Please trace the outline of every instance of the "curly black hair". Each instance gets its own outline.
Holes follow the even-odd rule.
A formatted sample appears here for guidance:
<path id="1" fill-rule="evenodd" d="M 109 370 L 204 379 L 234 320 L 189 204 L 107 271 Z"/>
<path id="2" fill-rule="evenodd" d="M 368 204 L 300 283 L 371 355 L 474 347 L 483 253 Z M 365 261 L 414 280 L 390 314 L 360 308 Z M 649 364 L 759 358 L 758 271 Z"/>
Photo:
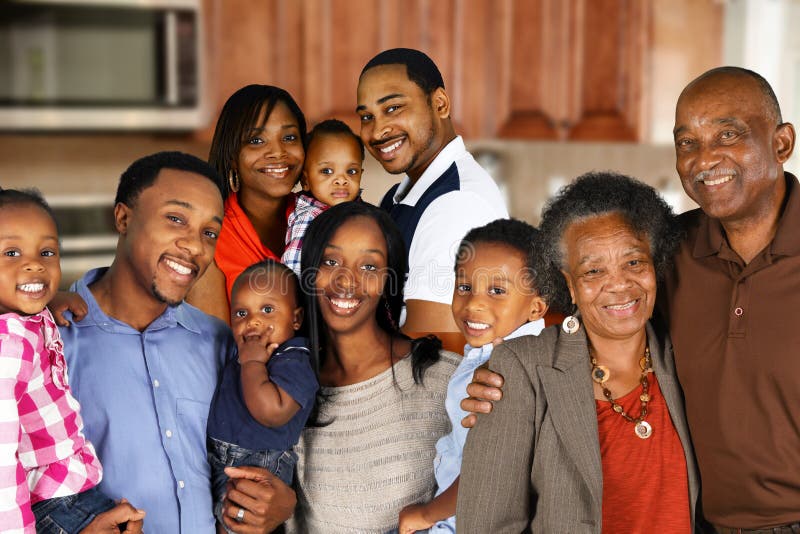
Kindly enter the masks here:
<path id="1" fill-rule="evenodd" d="M 35 188 L 28 188 L 20 190 L 12 189 L 4 189 L 0 188 L 0 209 L 11 206 L 19 206 L 30 205 L 35 206 L 41 209 L 51 218 L 58 229 L 58 226 L 55 215 L 52 209 L 46 201 L 40 191 Z"/>
<path id="2" fill-rule="evenodd" d="M 511 218 L 507 219 L 498 219 L 480 227 L 473 228 L 465 235 L 460 244 L 456 255 L 455 270 L 474 253 L 474 246 L 481 243 L 490 244 L 499 244 L 507 246 L 518 251 L 525 258 L 525 272 L 523 273 L 542 299 L 549 304 L 550 296 L 548 292 L 551 284 L 541 283 L 542 272 L 547 270 L 546 266 L 542 264 L 541 259 L 542 242 L 539 230 L 526 222 L 516 219 Z"/>
<path id="3" fill-rule="evenodd" d="M 359 147 L 362 161 L 364 160 L 365 155 L 365 151 L 363 143 L 360 137 L 353 132 L 347 124 L 340 120 L 336 119 L 327 119 L 315 125 L 307 135 L 305 148 L 307 153 L 315 137 L 330 135 L 342 135 L 353 138 Z"/>
<path id="4" fill-rule="evenodd" d="M 541 282 L 551 284 L 547 289 L 554 298 L 551 307 L 563 312 L 574 310 L 564 276 L 559 271 L 564 268 L 563 236 L 569 226 L 576 222 L 610 213 L 620 213 L 637 235 L 647 236 L 657 277 L 661 279 L 669 266 L 683 236 L 681 227 L 670 207 L 652 187 L 628 176 L 608 171 L 586 173 L 561 189 L 556 196 L 550 199 L 543 210 L 540 228 L 543 245 L 541 260 L 550 266 L 548 276 Z"/>

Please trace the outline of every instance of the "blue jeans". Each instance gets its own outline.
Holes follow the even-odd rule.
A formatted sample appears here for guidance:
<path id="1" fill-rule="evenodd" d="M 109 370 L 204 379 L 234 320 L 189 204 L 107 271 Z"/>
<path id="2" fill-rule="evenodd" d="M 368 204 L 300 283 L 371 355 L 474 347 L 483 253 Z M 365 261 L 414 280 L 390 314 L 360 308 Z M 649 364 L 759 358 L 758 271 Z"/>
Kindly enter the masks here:
<path id="1" fill-rule="evenodd" d="M 255 451 L 209 437 L 208 442 L 208 457 L 211 468 L 212 493 L 214 501 L 214 515 L 223 526 L 222 513 L 223 498 L 229 478 L 224 472 L 225 467 L 251 466 L 262 467 L 274 474 L 288 485 L 292 485 L 294 470 L 297 460 L 297 454 L 291 450 L 265 450 Z"/>
<path id="2" fill-rule="evenodd" d="M 63 497 L 57 497 L 38 502 L 31 507 L 36 519 L 36 528 L 37 534 L 77 534 L 92 522 L 96 516 L 114 507 L 116 503 L 94 487 L 81 493 Z"/>

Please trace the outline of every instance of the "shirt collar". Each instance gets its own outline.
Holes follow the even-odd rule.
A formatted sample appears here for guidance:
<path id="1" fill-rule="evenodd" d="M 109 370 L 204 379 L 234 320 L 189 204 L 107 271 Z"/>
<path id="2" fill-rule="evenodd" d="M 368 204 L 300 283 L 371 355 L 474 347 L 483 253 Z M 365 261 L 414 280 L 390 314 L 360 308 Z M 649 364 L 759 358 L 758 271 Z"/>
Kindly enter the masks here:
<path id="1" fill-rule="evenodd" d="M 529 335 L 538 335 L 545 326 L 543 318 L 538 320 L 525 323 L 503 338 L 504 341 L 509 341 L 518 337 Z M 493 349 L 493 343 L 488 343 L 480 347 L 473 347 L 467 343 L 465 346 L 464 353 L 466 358 L 490 353 Z"/>
<path id="2" fill-rule="evenodd" d="M 411 178 L 407 175 L 404 176 L 392 199 L 396 205 L 398 203 L 414 206 L 419 199 L 429 186 L 439 178 L 452 164 L 455 161 L 468 153 L 461 136 L 457 136 L 441 150 L 420 177 L 416 183 L 412 183 Z"/>
<path id="3" fill-rule="evenodd" d="M 784 172 L 784 177 L 786 181 L 786 199 L 783 208 L 783 212 L 780 216 L 776 233 L 769 247 L 770 254 L 779 255 L 800 255 L 800 234 L 796 230 L 800 220 L 800 192 L 797 178 L 789 172 Z M 710 256 L 719 254 L 723 248 L 727 248 L 727 239 L 722 225 L 718 219 L 703 215 L 699 224 L 697 238 L 693 251 L 693 256 L 697 258 Z"/>
<path id="4" fill-rule="evenodd" d="M 140 332 L 129 325 L 105 314 L 98 304 L 88 286 L 95 282 L 108 270 L 107 266 L 89 271 L 80 279 L 73 284 L 70 290 L 78 293 L 88 305 L 88 311 L 86 317 L 81 322 L 71 321 L 74 326 L 79 327 L 94 326 L 111 333 L 120 333 L 139 334 Z M 187 303 L 183 302 L 177 306 L 170 306 L 144 330 L 149 331 L 172 327 L 179 325 L 196 334 L 202 334 L 200 326 L 192 316 Z"/>

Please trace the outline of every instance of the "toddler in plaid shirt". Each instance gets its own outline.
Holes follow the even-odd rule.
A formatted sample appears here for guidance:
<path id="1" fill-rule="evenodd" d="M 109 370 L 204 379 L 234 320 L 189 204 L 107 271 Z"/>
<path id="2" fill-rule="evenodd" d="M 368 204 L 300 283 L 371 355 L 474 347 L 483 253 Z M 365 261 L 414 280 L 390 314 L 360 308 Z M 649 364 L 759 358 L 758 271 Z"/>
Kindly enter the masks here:
<path id="1" fill-rule="evenodd" d="M 307 139 L 305 162 L 301 180 L 303 190 L 297 196 L 295 208 L 287 220 L 286 248 L 280 261 L 288 266 L 299 276 L 300 272 L 301 252 L 303 236 L 312 220 L 328 207 L 359 198 L 363 162 L 365 154 L 362 142 L 344 122 L 334 119 L 330 119 L 319 123 L 310 132 Z"/>
<path id="2" fill-rule="evenodd" d="M 93 446 L 84 437 L 78 403 L 70 391 L 60 334 L 46 305 L 57 291 L 61 276 L 57 230 L 50 208 L 36 191 L 0 190 L 0 531 L 7 534 L 77 533 L 89 526 L 108 530 L 122 526 L 122 532 L 141 532 L 144 513 L 123 502 L 119 506 L 95 488 L 103 474 Z"/>

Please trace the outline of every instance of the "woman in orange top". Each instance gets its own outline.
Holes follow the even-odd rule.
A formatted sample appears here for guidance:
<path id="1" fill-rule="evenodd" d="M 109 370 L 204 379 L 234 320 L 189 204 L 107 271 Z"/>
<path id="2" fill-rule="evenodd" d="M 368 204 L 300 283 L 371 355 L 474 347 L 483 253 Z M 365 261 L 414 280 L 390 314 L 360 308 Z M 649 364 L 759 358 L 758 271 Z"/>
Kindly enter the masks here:
<path id="1" fill-rule="evenodd" d="M 540 254 L 544 291 L 549 293 L 554 306 L 573 310 L 561 326 L 546 328 L 538 337 L 526 336 L 501 344 L 492 354 L 488 367 L 504 377 L 503 397 L 488 415 L 481 415 L 466 439 L 455 522 L 459 533 L 580 532 L 593 533 L 690 533 L 694 527 L 699 483 L 668 337 L 650 322 L 656 296 L 657 276 L 663 273 L 681 237 L 670 209 L 651 187 L 624 176 L 611 173 L 589 173 L 563 189 L 545 208 L 540 227 L 545 244 Z"/>
<path id="2" fill-rule="evenodd" d="M 302 111 L 288 92 L 276 87 L 264 85 L 249 85 L 236 91 L 226 102 L 219 116 L 209 156 L 209 162 L 227 180 L 228 188 L 222 229 L 218 239 L 214 261 L 195 285 L 186 300 L 206 312 L 229 322 L 230 291 L 234 280 L 248 266 L 269 257 L 279 261 L 284 248 L 288 215 L 293 211 L 295 197 L 292 191 L 301 174 L 305 156 L 306 121 Z"/>

